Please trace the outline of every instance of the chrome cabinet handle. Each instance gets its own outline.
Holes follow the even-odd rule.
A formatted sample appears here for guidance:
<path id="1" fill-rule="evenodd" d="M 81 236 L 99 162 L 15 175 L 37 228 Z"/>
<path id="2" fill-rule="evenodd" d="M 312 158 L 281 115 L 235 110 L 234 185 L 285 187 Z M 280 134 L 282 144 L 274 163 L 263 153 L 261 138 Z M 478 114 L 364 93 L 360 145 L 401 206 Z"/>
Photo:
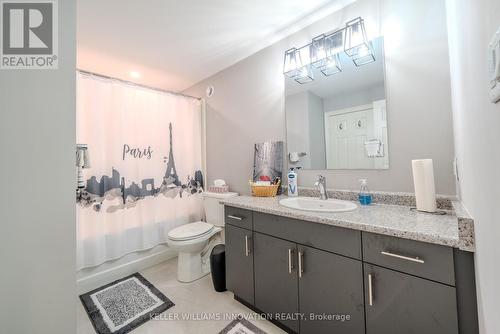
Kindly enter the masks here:
<path id="1" fill-rule="evenodd" d="M 293 249 L 288 249 L 288 273 L 291 274 L 294 268 L 293 267 Z"/>
<path id="2" fill-rule="evenodd" d="M 298 274 L 299 278 L 302 278 L 302 275 L 304 271 L 303 264 L 303 252 L 304 251 L 300 250 L 298 252 Z"/>
<path id="3" fill-rule="evenodd" d="M 235 216 L 233 215 L 229 215 L 226 217 L 233 219 L 238 220 L 240 221 L 244 219 L 244 217 Z"/>
<path id="4" fill-rule="evenodd" d="M 368 274 L 368 292 L 369 302 L 369 306 L 373 306 L 373 289 L 372 274 Z"/>
<path id="5" fill-rule="evenodd" d="M 392 257 L 409 261 L 418 263 L 423 264 L 426 262 L 418 257 L 409 257 L 401 255 L 386 251 L 382 251 L 381 254 L 383 255 Z"/>
<path id="6" fill-rule="evenodd" d="M 245 256 L 249 257 L 248 256 L 250 255 L 249 240 L 249 236 L 247 235 L 245 235 Z"/>

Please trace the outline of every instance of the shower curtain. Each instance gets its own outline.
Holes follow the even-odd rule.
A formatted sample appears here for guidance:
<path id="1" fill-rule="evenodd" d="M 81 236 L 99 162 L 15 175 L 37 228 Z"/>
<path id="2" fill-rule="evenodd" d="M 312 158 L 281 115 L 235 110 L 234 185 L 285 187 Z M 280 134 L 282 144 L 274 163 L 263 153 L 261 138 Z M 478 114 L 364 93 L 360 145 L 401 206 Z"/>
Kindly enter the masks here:
<path id="1" fill-rule="evenodd" d="M 77 144 L 88 144 L 90 167 L 83 169 L 85 187 L 77 192 L 77 269 L 95 266 L 135 251 L 146 250 L 166 242 L 167 233 L 174 227 L 201 219 L 203 214 L 201 193 L 203 184 L 202 166 L 201 103 L 196 99 L 140 87 L 116 80 L 103 78 L 78 72 L 77 77 Z"/>

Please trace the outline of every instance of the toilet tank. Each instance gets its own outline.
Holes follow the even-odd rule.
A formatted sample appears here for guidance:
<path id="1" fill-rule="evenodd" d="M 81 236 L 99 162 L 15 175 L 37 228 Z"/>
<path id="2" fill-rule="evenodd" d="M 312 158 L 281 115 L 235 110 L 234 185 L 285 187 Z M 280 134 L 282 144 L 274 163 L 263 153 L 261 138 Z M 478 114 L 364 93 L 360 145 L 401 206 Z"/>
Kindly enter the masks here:
<path id="1" fill-rule="evenodd" d="M 224 226 L 224 206 L 220 202 L 221 200 L 229 198 L 238 196 L 238 193 L 231 192 L 223 193 L 217 193 L 207 191 L 203 193 L 204 208 L 206 217 L 206 222 L 212 224 L 216 226 Z"/>

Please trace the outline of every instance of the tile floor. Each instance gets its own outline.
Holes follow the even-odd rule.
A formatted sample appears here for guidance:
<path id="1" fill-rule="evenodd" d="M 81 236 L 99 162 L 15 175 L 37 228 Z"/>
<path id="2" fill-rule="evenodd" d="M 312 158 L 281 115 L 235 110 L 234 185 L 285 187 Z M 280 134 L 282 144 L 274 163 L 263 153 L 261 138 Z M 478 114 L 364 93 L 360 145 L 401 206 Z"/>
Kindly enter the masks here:
<path id="1" fill-rule="evenodd" d="M 206 314 L 218 314 L 222 315 L 241 314 L 254 315 L 253 311 L 234 300 L 231 292 L 218 293 L 213 288 L 210 275 L 191 283 L 181 283 L 176 280 L 177 260 L 176 258 L 143 270 L 141 274 L 176 304 L 161 315 L 163 320 L 151 320 L 132 331 L 131 334 L 216 334 L 229 324 L 232 320 L 177 320 L 167 319 L 176 315 L 180 317 L 193 316 L 202 317 Z M 93 327 L 82 305 L 78 301 L 77 312 L 77 334 L 95 334 Z M 257 319 L 248 320 L 269 334 L 286 333 L 265 319 Z"/>

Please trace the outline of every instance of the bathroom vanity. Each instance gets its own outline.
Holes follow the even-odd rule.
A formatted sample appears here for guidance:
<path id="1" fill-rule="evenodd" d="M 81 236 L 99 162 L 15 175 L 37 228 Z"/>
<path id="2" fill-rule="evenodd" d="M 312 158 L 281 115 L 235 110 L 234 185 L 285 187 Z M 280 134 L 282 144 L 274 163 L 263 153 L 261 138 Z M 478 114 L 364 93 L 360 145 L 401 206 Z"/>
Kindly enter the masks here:
<path id="1" fill-rule="evenodd" d="M 416 333 L 435 334 L 477 334 L 477 316 L 472 245 L 459 233 L 457 216 L 453 214 L 438 216 L 410 211 L 408 206 L 374 205 L 350 212 L 334 213 L 304 212 L 283 207 L 278 204 L 279 198 L 257 198 L 241 196 L 223 202 L 225 206 L 226 266 L 227 286 L 237 300 L 255 310 L 264 313 L 277 325 L 291 333 L 394 334 Z"/>

